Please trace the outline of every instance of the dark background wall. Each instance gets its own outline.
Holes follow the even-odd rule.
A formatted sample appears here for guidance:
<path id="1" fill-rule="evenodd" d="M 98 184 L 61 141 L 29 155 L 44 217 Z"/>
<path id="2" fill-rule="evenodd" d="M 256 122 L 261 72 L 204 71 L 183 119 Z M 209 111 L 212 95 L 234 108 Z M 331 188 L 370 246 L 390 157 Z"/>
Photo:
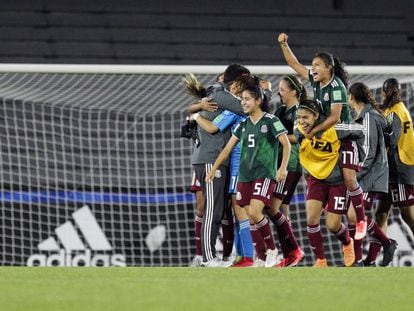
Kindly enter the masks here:
<path id="1" fill-rule="evenodd" d="M 0 1 L 0 62 L 65 63 L 160 64 L 226 64 L 233 62 L 248 64 L 285 64 L 277 45 L 277 34 L 282 31 L 289 34 L 292 47 L 302 62 L 309 62 L 316 51 L 325 50 L 334 53 L 349 65 L 414 65 L 414 24 L 413 19 L 414 5 L 412 0 L 389 1 L 331 0 L 305 1 L 301 0 L 221 1 L 194 1 L 184 0 L 162 1 L 158 0 L 144 1 L 103 1 L 95 0 L 33 1 Z"/>

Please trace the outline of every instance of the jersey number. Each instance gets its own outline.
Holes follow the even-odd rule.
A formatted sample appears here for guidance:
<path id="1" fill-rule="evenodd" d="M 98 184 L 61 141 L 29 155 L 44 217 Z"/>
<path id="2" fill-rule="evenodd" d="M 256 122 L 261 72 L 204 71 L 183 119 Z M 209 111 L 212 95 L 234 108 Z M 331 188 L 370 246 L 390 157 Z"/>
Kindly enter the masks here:
<path id="1" fill-rule="evenodd" d="M 255 183 L 254 186 L 254 190 L 253 195 L 260 195 L 262 191 L 262 183 Z"/>
<path id="2" fill-rule="evenodd" d="M 249 134 L 248 137 L 248 147 L 255 147 L 255 145 L 254 134 Z"/>
<path id="3" fill-rule="evenodd" d="M 334 196 L 334 201 L 335 201 L 334 205 L 334 209 L 340 211 L 345 210 L 346 205 L 345 204 L 345 197 L 340 197 Z"/>

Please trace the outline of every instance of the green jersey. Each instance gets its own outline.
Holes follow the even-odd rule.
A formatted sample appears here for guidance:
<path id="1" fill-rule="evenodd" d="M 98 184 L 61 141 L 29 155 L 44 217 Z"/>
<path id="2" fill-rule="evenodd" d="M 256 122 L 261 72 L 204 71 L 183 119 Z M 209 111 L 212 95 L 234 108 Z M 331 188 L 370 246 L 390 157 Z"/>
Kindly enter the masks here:
<path id="1" fill-rule="evenodd" d="M 248 182 L 266 178 L 275 179 L 279 145 L 278 136 L 283 133 L 287 133 L 286 129 L 277 117 L 266 112 L 255 124 L 249 117 L 240 123 L 235 129 L 233 134 L 240 142 L 241 149 L 239 175 L 239 182 Z"/>
<path id="2" fill-rule="evenodd" d="M 314 98 L 320 105 L 322 109 L 323 113 L 327 118 L 331 113 L 331 105 L 342 104 L 342 107 L 340 119 L 339 123 L 351 123 L 352 121 L 351 109 L 348 103 L 347 94 L 347 90 L 345 86 L 340 78 L 334 75 L 329 83 L 321 88 L 320 82 L 314 82 L 312 73 L 309 70 L 309 80 L 312 86 L 314 94 Z"/>
<path id="3" fill-rule="evenodd" d="M 296 119 L 297 104 L 293 106 L 288 109 L 284 104 L 276 110 L 275 114 L 280 120 L 286 129 L 288 135 L 294 135 L 294 126 Z M 291 172 L 302 172 L 302 168 L 300 164 L 299 157 L 299 144 L 295 143 L 291 143 L 291 150 L 287 170 Z M 282 158 L 282 153 L 279 154 L 278 164 L 280 165 Z"/>

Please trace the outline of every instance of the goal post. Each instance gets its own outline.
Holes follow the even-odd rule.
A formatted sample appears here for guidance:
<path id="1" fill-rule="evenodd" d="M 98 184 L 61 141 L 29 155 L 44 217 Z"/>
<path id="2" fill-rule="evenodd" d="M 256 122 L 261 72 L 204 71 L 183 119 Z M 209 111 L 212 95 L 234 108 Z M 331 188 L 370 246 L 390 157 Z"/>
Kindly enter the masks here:
<path id="1" fill-rule="evenodd" d="M 195 210 L 195 197 L 189 190 L 191 175 L 190 159 L 192 150 L 192 142 L 180 137 L 180 129 L 186 118 L 186 109 L 193 99 L 186 93 L 181 81 L 183 74 L 192 72 L 207 86 L 226 66 L 119 65 L 0 64 L 0 161 L 0 265 L 93 266 L 186 266 L 194 255 L 193 226 Z M 404 101 L 414 112 L 414 67 L 400 66 L 347 66 L 351 82 L 361 81 L 373 89 L 378 98 L 382 84 L 389 77 L 395 77 L 402 82 Z M 300 182 L 290 208 L 293 228 L 307 256 L 301 265 L 311 265 L 313 257 L 307 241 L 304 201 L 305 185 Z M 413 238 L 402 221 L 397 210 L 393 210 L 389 225 L 389 233 L 405 247 L 399 249 L 394 265 L 414 265 Z M 274 91 L 282 75 L 294 73 L 288 66 L 247 66 L 253 73 L 271 81 Z M 330 263 L 339 265 L 341 256 L 340 246 L 336 239 L 324 229 L 325 246 Z M 275 94 L 271 102 L 275 107 L 279 102 Z"/>

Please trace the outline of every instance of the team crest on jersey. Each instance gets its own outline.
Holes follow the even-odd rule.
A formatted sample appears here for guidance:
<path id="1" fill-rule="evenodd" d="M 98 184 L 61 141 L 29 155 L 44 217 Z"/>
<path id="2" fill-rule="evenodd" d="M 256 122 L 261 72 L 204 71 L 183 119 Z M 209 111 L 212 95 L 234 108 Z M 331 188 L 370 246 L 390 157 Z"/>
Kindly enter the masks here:
<path id="1" fill-rule="evenodd" d="M 262 134 L 263 133 L 267 133 L 268 131 L 268 129 L 266 125 L 262 125 L 260 130 Z"/>
<path id="2" fill-rule="evenodd" d="M 240 192 L 237 192 L 236 196 L 236 200 L 241 200 L 242 198 L 242 196 Z"/>
<path id="3" fill-rule="evenodd" d="M 325 102 L 326 101 L 329 101 L 329 94 L 327 93 L 325 93 L 323 98 Z"/>
<path id="4" fill-rule="evenodd" d="M 221 178 L 222 175 L 220 170 L 216 170 L 215 175 L 216 178 Z"/>

